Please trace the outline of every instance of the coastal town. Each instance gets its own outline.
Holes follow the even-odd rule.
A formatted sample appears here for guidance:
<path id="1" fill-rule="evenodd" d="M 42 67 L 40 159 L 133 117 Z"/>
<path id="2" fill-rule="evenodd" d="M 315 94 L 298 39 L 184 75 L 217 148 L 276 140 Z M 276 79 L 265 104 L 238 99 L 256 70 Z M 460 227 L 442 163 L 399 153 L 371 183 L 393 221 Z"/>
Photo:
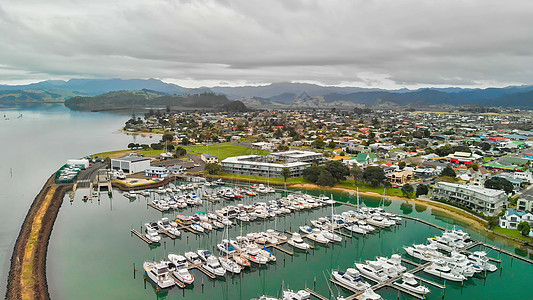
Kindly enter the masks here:
<path id="1" fill-rule="evenodd" d="M 436 201 L 459 207 L 487 221 L 487 227 L 500 233 L 528 241 L 532 235 L 529 230 L 533 224 L 533 194 L 532 185 L 533 137 L 531 111 L 514 109 L 486 112 L 464 109 L 440 113 L 425 111 L 369 109 L 355 109 L 351 111 L 267 111 L 243 113 L 173 113 L 158 111 L 148 113 L 141 117 L 133 117 L 125 123 L 124 131 L 139 133 L 162 133 L 166 141 L 149 145 L 128 145 L 142 155 L 163 159 L 184 156 L 192 157 L 209 170 L 196 174 L 215 175 L 224 178 L 250 179 L 273 183 L 312 184 L 358 189 L 404 197 Z M 321 167 L 339 161 L 342 167 L 331 172 Z M 172 167 L 169 171 L 182 172 L 188 169 Z M 167 149 L 161 155 L 154 149 Z M 183 149 L 183 153 L 175 153 L 173 149 Z M 246 155 L 232 155 L 239 152 Z"/>

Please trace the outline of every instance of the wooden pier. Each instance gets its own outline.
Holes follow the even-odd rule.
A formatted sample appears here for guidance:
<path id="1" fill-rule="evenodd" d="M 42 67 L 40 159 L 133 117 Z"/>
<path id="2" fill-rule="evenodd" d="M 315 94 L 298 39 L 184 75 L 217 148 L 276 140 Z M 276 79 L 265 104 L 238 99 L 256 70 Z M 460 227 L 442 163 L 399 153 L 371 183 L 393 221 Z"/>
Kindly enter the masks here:
<path id="1" fill-rule="evenodd" d="M 310 288 L 305 288 L 305 291 L 309 292 L 312 296 L 318 299 L 323 300 L 328 300 L 330 299 L 319 294 L 313 290 L 309 289 Z"/>
<path id="2" fill-rule="evenodd" d="M 177 237 L 177 236 L 172 234 L 169 232 L 165 230 L 158 230 L 159 235 L 160 234 L 163 234 L 167 236 L 172 239 L 176 239 Z"/>
<path id="3" fill-rule="evenodd" d="M 151 203 L 147 203 L 147 206 L 151 207 L 159 211 L 159 212 L 163 212 L 165 211 L 161 209 L 155 205 Z"/>
<path id="4" fill-rule="evenodd" d="M 177 225 L 182 229 L 187 230 L 195 234 L 197 234 L 200 232 L 196 232 L 198 231 L 192 229 L 190 226 L 182 224 L 178 222 Z"/>
<path id="5" fill-rule="evenodd" d="M 280 244 L 271 244 L 273 245 L 268 245 L 270 246 L 289 255 L 293 255 L 295 254 L 291 251 L 285 249 L 278 246 Z"/>
<path id="6" fill-rule="evenodd" d="M 211 279 L 215 279 L 217 277 L 214 274 L 206 270 L 203 266 L 203 265 L 199 264 L 201 265 L 197 265 L 196 268 L 197 269 L 199 270 L 207 276 L 211 278 Z"/>
<path id="7" fill-rule="evenodd" d="M 426 283 L 434 286 L 441 289 L 445 289 L 446 288 L 445 286 L 432 281 L 426 279 L 421 277 L 415 276 L 415 279 Z"/>
<path id="8" fill-rule="evenodd" d="M 151 241 L 142 234 L 134 229 L 131 229 L 131 233 L 135 235 L 145 242 L 150 245 L 155 243 Z"/>

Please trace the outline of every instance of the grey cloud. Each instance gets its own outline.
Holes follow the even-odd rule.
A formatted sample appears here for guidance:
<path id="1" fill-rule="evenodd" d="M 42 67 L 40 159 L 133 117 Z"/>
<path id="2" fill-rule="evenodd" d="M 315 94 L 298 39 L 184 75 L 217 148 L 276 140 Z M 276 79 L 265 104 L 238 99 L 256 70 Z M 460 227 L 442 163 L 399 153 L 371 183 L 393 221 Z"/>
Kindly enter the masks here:
<path id="1" fill-rule="evenodd" d="M 309 81 L 327 84 L 351 83 L 355 85 L 382 87 L 415 87 L 423 85 L 482 85 L 531 84 L 533 37 L 529 32 L 533 25 L 533 4 L 529 1 L 456 0 L 442 1 L 339 1 L 259 1 L 255 0 L 195 1 L 130 0 L 126 1 L 81 1 L 53 0 L 44 2 L 35 0 L 3 3 L 0 8 L 0 81 L 32 78 L 36 80 L 75 77 L 165 78 L 178 83 L 182 80 L 200 86 L 206 82 L 261 83 L 284 81 Z"/>

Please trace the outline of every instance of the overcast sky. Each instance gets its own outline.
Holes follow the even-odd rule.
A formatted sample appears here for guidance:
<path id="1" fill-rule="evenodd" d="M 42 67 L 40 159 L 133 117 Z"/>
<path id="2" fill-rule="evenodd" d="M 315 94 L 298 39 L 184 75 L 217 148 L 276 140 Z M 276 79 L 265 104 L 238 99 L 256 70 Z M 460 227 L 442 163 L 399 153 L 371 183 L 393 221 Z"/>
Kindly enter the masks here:
<path id="1" fill-rule="evenodd" d="M 0 83 L 25 83 L 51 79 L 90 78 L 157 78 L 189 87 L 221 85 L 253 85 L 285 81 L 387 88 L 437 86 L 455 86 L 476 87 L 533 84 L 533 1 L 451 0 L 388 1 L 280 0 L 201 1 L 155 0 L 48 0 L 0 1 Z"/>

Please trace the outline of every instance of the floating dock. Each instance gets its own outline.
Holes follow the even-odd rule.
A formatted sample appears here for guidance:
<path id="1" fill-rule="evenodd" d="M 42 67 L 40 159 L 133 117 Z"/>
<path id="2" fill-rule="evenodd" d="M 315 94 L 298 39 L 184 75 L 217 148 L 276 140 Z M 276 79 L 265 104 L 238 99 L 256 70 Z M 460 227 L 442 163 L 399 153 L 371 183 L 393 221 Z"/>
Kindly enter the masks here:
<path id="1" fill-rule="evenodd" d="M 131 233 L 135 235 L 145 242 L 150 245 L 155 243 L 151 241 L 142 234 L 134 229 L 131 229 Z"/>
<path id="2" fill-rule="evenodd" d="M 328 300 L 330 299 L 319 294 L 313 290 L 309 289 L 310 288 L 305 288 L 305 291 L 309 292 L 312 296 L 318 299 L 323 300 Z"/>

